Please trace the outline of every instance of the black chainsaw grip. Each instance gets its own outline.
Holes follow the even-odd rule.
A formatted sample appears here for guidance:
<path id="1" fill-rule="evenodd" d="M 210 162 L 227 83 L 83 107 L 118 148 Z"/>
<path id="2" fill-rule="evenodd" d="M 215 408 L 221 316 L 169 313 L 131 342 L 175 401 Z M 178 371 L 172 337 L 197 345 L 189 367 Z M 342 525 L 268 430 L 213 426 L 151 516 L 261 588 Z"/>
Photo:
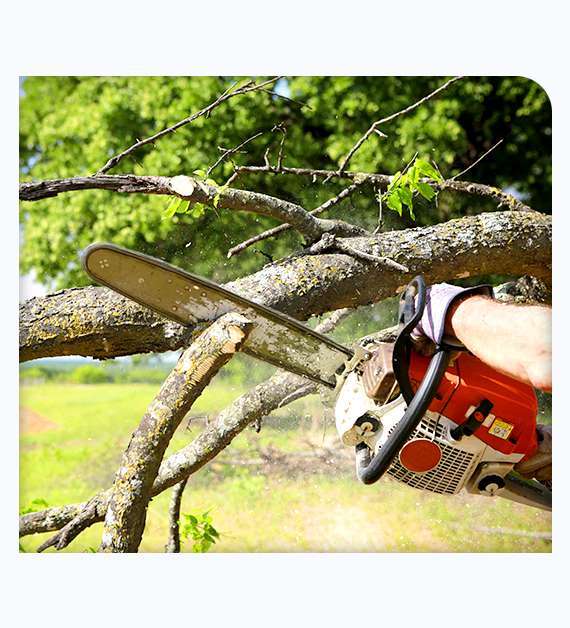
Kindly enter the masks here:
<path id="1" fill-rule="evenodd" d="M 365 484 L 372 484 L 379 480 L 389 467 L 395 457 L 412 434 L 424 415 L 436 393 L 440 382 L 447 368 L 450 358 L 450 352 L 440 348 L 433 356 L 427 369 L 424 377 L 416 393 L 411 400 L 403 416 L 386 442 L 375 456 L 370 461 L 370 452 L 366 446 L 367 453 L 363 448 L 357 449 L 356 453 L 357 475 L 358 479 Z"/>
<path id="2" fill-rule="evenodd" d="M 408 285 L 400 298 L 398 320 L 400 330 L 393 349 L 393 369 L 402 395 L 407 405 L 404 415 L 377 454 L 372 459 L 368 447 L 357 447 L 356 456 L 356 470 L 358 479 L 365 484 L 371 484 L 379 480 L 386 471 L 402 447 L 411 436 L 427 410 L 436 393 L 450 360 L 450 352 L 442 347 L 437 347 L 419 387 L 414 393 L 409 377 L 410 356 L 412 349 L 410 334 L 420 321 L 426 304 L 426 286 L 422 275 L 417 275 Z"/>

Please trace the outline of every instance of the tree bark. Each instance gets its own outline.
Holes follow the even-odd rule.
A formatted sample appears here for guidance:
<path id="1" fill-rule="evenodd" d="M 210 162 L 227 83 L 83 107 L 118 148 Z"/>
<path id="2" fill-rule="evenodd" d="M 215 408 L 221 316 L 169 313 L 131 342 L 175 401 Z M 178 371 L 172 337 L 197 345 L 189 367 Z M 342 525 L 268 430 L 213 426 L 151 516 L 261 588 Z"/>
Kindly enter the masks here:
<path id="1" fill-rule="evenodd" d="M 379 301 L 400 291 L 414 275 L 423 273 L 428 283 L 492 274 L 519 276 L 526 273 L 551 284 L 551 217 L 537 212 L 509 212 L 485 213 L 458 219 L 432 226 L 385 233 L 374 236 L 342 239 L 343 243 L 360 252 L 405 263 L 410 269 L 409 273 L 395 271 L 385 266 L 333 251 L 311 256 L 306 252 L 266 266 L 255 273 L 224 286 L 245 297 L 284 312 L 300 320 L 344 307 L 354 307 Z M 183 347 L 193 330 L 166 321 L 148 310 L 103 288 L 86 288 L 69 290 L 28 301 L 20 307 L 20 360 L 25 360 L 58 355 L 79 355 L 107 358 L 143 352 L 161 352 Z"/>
<path id="2" fill-rule="evenodd" d="M 151 490 L 164 454 L 174 432 L 195 401 L 217 372 L 240 347 L 251 328 L 251 323 L 241 315 L 230 313 L 217 320 L 183 353 L 175 367 L 166 379 L 132 436 L 114 481 L 106 513 L 104 530 L 100 550 L 104 552 L 137 552 L 145 526 L 147 508 L 151 495 Z"/>
<path id="3" fill-rule="evenodd" d="M 180 537 L 180 513 L 182 498 L 188 479 L 188 477 L 177 484 L 173 489 L 169 510 L 169 536 L 165 551 L 168 553 L 180 553 L 181 546 Z"/>

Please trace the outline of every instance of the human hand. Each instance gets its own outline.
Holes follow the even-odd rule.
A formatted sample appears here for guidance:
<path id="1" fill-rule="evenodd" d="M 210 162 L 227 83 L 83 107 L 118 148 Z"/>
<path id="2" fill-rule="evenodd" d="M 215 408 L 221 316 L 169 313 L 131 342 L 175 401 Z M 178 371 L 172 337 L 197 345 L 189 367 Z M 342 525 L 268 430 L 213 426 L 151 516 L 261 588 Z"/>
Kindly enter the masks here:
<path id="1" fill-rule="evenodd" d="M 446 319 L 452 305 L 460 299 L 477 294 L 493 297 L 492 286 L 484 285 L 468 288 L 464 288 L 444 283 L 430 285 L 426 290 L 426 305 L 421 320 L 412 332 L 412 340 L 421 347 L 426 343 L 421 341 L 427 339 L 438 346 L 444 339 L 447 344 L 463 348 L 461 344 L 455 337 L 445 333 Z"/>

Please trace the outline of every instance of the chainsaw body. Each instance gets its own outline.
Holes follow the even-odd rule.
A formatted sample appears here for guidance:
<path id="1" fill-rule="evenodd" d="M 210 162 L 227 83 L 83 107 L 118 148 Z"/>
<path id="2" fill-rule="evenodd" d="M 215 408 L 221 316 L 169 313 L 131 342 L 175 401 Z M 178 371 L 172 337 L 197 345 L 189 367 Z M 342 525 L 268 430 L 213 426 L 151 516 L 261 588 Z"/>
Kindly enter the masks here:
<path id="1" fill-rule="evenodd" d="M 408 308 L 407 322 L 401 308 L 401 330 L 394 346 L 394 372 L 400 371 L 395 393 L 391 393 L 390 385 L 383 382 L 381 399 L 372 399 L 363 368 L 372 353 L 363 349 L 340 379 L 335 414 L 337 429 L 343 443 L 356 449 L 357 477 L 366 484 L 373 483 L 385 474 L 411 487 L 441 494 L 456 494 L 464 489 L 475 494 L 503 497 L 542 509 L 551 509 L 551 491 L 537 481 L 524 479 L 512 470 L 515 464 L 532 456 L 537 450 L 536 420 L 538 407 L 534 389 L 494 370 L 466 351 L 454 353 L 451 348 L 442 348 L 431 359 L 414 351 L 409 335 L 421 315 L 421 298 L 418 309 Z M 419 292 L 417 286 L 411 290 L 413 298 Z M 422 280 L 419 290 L 426 290 Z"/>

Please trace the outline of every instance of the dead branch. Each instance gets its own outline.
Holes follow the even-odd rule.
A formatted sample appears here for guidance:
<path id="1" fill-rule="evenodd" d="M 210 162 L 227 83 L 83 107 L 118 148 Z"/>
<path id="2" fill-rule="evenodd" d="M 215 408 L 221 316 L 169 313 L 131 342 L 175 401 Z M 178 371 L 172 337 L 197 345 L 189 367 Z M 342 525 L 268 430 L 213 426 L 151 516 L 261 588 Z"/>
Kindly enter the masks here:
<path id="1" fill-rule="evenodd" d="M 436 225 L 343 240 L 354 250 L 406 263 L 411 273 L 400 273 L 379 264 L 360 262 L 352 256 L 339 253 L 301 254 L 266 266 L 256 273 L 223 286 L 251 300 L 267 305 L 301 320 L 336 309 L 373 303 L 394 295 L 416 274 L 423 273 L 428 283 L 499 273 L 514 276 L 525 274 L 544 280 L 549 286 L 551 279 L 551 217 L 537 212 L 492 212 L 457 219 Z M 188 340 L 193 329 L 166 322 L 146 309 L 103 288 L 83 288 L 63 291 L 51 296 L 32 299 L 20 307 L 20 360 L 60 355 L 82 355 L 105 358 L 144 352 L 159 352 L 182 347 Z"/>
<path id="2" fill-rule="evenodd" d="M 275 77 L 259 84 L 252 81 L 243 86 L 236 89 L 231 88 L 223 93 L 214 101 L 204 108 L 171 126 L 164 129 L 145 139 L 138 141 L 120 153 L 110 158 L 102 168 L 98 171 L 98 175 L 104 174 L 119 163 L 123 158 L 145 145 L 152 143 L 164 136 L 190 123 L 196 119 L 204 115 L 210 115 L 214 109 L 224 102 L 236 96 L 262 89 L 267 85 L 276 82 L 280 77 Z"/>
<path id="3" fill-rule="evenodd" d="M 180 513 L 182 498 L 188 479 L 188 477 L 174 486 L 169 507 L 169 538 L 165 550 L 168 553 L 179 553 L 181 545 L 180 540 Z"/>
<path id="4" fill-rule="evenodd" d="M 343 173 L 353 156 L 367 139 L 375 132 L 384 135 L 378 130 L 381 125 L 391 121 L 399 116 L 407 114 L 423 104 L 443 91 L 452 84 L 463 77 L 458 76 L 451 79 L 421 99 L 409 106 L 391 115 L 374 122 L 364 134 L 354 145 L 342 161 L 338 170 L 339 176 Z M 325 182 L 332 176 L 330 174 Z"/>
<path id="5" fill-rule="evenodd" d="M 151 490 L 165 451 L 176 429 L 195 401 L 217 372 L 238 350 L 250 331 L 252 324 L 240 314 L 230 313 L 223 316 L 194 341 L 190 347 L 182 354 L 175 367 L 164 382 L 131 438 L 114 481 L 105 517 L 105 525 L 100 548 L 104 552 L 137 552 L 145 526 L 147 505 L 151 497 Z"/>

